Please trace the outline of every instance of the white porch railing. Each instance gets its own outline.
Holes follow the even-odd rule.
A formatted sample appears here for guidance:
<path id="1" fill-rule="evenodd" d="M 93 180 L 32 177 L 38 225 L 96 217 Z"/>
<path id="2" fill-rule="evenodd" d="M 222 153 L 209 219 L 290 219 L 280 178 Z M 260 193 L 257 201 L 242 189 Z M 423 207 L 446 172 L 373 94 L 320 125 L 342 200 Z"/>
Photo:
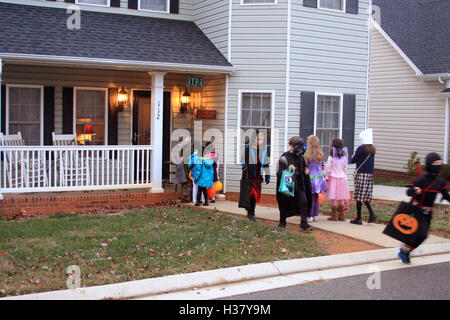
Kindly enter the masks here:
<path id="1" fill-rule="evenodd" d="M 40 192 L 109 189 L 116 189 L 146 187 L 151 187 L 151 152 L 153 148 L 147 145 L 135 146 L 32 146 L 0 147 L 0 194 L 5 193 Z"/>

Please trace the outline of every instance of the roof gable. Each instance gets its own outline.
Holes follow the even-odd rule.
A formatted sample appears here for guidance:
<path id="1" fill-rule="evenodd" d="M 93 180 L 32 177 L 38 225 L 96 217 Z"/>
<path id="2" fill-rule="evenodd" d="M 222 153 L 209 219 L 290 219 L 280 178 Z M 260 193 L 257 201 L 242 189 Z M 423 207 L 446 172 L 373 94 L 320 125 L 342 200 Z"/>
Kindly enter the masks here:
<path id="1" fill-rule="evenodd" d="M 447 36 L 450 29 L 450 21 L 449 17 L 450 7 L 450 1 L 446 0 L 373 0 L 373 5 L 380 6 L 381 23 L 381 27 L 398 46 L 424 74 L 450 73 L 450 38 Z"/>

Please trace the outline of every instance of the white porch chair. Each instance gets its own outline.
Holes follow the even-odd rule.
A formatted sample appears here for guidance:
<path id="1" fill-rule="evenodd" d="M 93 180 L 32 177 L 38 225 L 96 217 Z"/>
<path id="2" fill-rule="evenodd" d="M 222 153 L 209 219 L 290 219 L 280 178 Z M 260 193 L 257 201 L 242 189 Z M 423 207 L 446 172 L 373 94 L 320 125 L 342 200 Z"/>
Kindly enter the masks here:
<path id="1" fill-rule="evenodd" d="M 45 152 L 33 151 L 29 152 L 25 151 L 6 151 L 3 159 L 6 163 L 0 170 L 3 172 L 6 166 L 6 170 L 7 179 L 10 188 L 20 188 L 25 188 L 33 186 L 44 187 L 48 186 L 48 181 L 47 170 L 45 162 Z M 21 132 L 16 133 L 18 134 L 5 135 L 0 132 L 0 145 L 6 147 L 25 146 L 25 142 L 22 137 Z"/>
<path id="2" fill-rule="evenodd" d="M 80 156 L 83 151 L 73 151 L 66 150 L 57 152 L 57 161 L 59 169 L 60 180 L 60 185 L 72 187 L 77 186 L 84 186 L 89 184 L 89 179 L 90 175 L 89 168 L 89 158 Z M 75 134 L 64 134 L 58 135 L 53 132 L 52 134 L 53 146 L 76 146 L 78 145 Z"/>

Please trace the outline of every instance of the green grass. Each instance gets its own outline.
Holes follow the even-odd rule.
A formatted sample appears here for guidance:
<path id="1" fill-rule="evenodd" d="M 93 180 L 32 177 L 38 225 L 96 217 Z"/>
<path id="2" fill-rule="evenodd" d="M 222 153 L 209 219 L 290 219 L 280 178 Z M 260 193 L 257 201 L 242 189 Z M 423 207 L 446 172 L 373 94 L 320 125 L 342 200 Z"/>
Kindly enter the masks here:
<path id="1" fill-rule="evenodd" d="M 244 219 L 187 208 L 157 208 L 144 210 L 136 210 L 120 215 L 54 215 L 48 218 L 38 218 L 19 221 L 0 221 L 0 296 L 65 289 L 68 276 L 66 270 L 68 266 L 77 265 L 81 270 L 81 286 L 100 285 L 155 277 L 278 260 L 325 255 L 313 236 L 250 222 Z"/>
<path id="2" fill-rule="evenodd" d="M 406 185 L 412 184 L 411 183 L 411 181 L 407 180 L 394 180 L 382 178 L 374 178 L 374 184 L 379 185 L 394 186 L 399 187 L 403 187 Z"/>
<path id="3" fill-rule="evenodd" d="M 448 213 L 448 205 L 436 205 L 433 214 L 433 218 L 430 227 L 430 231 L 435 231 L 442 232 L 448 236 L 450 233 L 450 216 Z M 389 222 L 393 214 L 396 210 L 400 202 L 394 202 L 390 203 L 386 202 L 372 202 L 371 205 L 374 212 L 377 216 L 378 223 L 383 223 L 385 224 Z M 356 216 L 356 205 L 350 205 L 350 212 L 346 214 L 346 219 L 354 219 Z M 325 212 L 331 212 L 331 208 L 330 204 L 325 203 L 320 206 L 320 211 Z M 363 220 L 369 216 L 368 210 L 363 203 L 362 210 L 362 214 Z"/>

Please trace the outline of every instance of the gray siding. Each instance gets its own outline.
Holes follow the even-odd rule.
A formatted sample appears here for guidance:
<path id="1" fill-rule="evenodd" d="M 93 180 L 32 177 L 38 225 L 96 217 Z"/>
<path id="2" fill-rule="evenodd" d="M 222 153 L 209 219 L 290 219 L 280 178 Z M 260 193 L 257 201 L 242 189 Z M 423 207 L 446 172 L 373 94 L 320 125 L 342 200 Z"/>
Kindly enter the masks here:
<path id="1" fill-rule="evenodd" d="M 237 148 L 235 135 L 239 127 L 237 123 L 238 117 L 238 90 L 256 91 L 261 90 L 273 90 L 275 103 L 274 118 L 275 129 L 279 129 L 281 136 L 273 136 L 280 146 L 284 141 L 284 112 L 286 80 L 287 14 L 287 0 L 279 0 L 277 5 L 242 6 L 239 0 L 233 0 L 231 34 L 231 62 L 237 70 L 229 78 L 228 104 L 227 175 L 227 192 L 237 192 L 239 188 L 239 182 L 241 175 L 240 165 L 236 164 L 236 156 Z M 263 187 L 263 192 L 275 194 L 275 182 Z M 275 167 L 281 151 L 273 153 Z M 274 174 L 271 181 L 275 181 Z"/>
<path id="2" fill-rule="evenodd" d="M 229 2 L 222 0 L 193 0 L 194 21 L 197 25 L 208 37 L 226 58 L 228 53 L 228 32 L 229 10 Z"/>
<path id="3" fill-rule="evenodd" d="M 335 12 L 313 8 L 304 7 L 301 0 L 294 2 L 292 6 L 291 29 L 291 57 L 289 107 L 289 136 L 298 135 L 300 127 L 300 91 L 311 91 L 327 93 L 356 94 L 355 137 L 355 148 L 359 143 L 358 134 L 365 129 L 366 97 L 368 53 L 368 12 L 369 0 L 359 0 L 359 15 Z M 351 175 L 355 166 L 350 166 L 348 171 L 350 187 L 352 185 Z"/>

